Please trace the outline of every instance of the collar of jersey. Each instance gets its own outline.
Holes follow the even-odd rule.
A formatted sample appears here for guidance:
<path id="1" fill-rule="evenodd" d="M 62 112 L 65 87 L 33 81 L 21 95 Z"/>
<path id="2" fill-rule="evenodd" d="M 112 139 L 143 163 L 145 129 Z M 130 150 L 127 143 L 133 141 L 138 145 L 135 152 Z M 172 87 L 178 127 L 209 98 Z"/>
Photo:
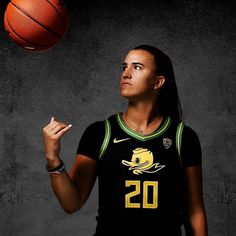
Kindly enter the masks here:
<path id="1" fill-rule="evenodd" d="M 141 135 L 141 134 L 129 128 L 125 123 L 122 116 L 122 113 L 118 113 L 116 117 L 119 125 L 123 130 L 124 131 L 131 136 L 139 140 L 144 141 L 155 138 L 155 137 L 159 136 L 167 130 L 171 123 L 171 117 L 169 116 L 167 116 L 161 126 L 157 127 L 159 128 L 153 132 L 153 133 L 145 135 Z"/>

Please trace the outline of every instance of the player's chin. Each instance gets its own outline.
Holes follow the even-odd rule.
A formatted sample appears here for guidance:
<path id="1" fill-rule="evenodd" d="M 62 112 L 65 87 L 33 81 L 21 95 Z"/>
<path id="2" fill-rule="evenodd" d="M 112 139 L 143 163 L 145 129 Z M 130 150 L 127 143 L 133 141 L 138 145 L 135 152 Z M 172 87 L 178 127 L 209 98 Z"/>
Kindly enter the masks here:
<path id="1" fill-rule="evenodd" d="M 130 101 L 134 102 L 138 100 L 139 98 L 140 97 L 132 93 L 126 92 L 121 92 L 121 94 L 120 92 L 121 96 Z"/>
<path id="2" fill-rule="evenodd" d="M 129 99 L 132 95 L 133 94 L 129 93 L 131 92 L 126 89 L 122 89 L 121 87 L 120 91 L 120 95 L 125 98 Z"/>

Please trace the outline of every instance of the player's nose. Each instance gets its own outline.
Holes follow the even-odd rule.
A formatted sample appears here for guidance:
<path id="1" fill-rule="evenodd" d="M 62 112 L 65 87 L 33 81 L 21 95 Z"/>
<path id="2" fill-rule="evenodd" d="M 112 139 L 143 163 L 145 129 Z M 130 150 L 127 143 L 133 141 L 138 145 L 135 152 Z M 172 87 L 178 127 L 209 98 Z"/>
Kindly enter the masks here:
<path id="1" fill-rule="evenodd" d="M 127 68 L 124 72 L 123 70 L 122 78 L 125 79 L 131 79 L 132 77 L 132 76 L 129 70 Z"/>

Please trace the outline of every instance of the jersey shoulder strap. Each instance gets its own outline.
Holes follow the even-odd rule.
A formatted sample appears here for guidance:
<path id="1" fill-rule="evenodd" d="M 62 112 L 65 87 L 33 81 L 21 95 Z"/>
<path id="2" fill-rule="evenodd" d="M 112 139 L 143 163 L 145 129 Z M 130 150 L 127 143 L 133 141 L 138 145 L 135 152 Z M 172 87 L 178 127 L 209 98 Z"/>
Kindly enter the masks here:
<path id="1" fill-rule="evenodd" d="M 182 122 L 179 122 L 177 127 L 176 134 L 176 146 L 180 162 L 181 166 L 182 166 L 181 151 L 182 140 L 182 136 L 184 125 L 185 124 L 181 121 Z"/>
<path id="2" fill-rule="evenodd" d="M 108 118 L 104 120 L 105 132 L 104 139 L 102 145 L 100 149 L 99 155 L 99 159 L 101 159 L 103 156 L 107 148 L 111 135 L 111 125 L 109 119 L 110 118 Z"/>

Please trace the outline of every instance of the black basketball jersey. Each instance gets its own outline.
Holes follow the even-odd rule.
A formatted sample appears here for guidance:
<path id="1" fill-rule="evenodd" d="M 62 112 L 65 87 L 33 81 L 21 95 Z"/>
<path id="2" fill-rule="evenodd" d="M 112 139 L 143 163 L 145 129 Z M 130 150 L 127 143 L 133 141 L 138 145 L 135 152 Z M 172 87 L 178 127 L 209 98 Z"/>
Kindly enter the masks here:
<path id="1" fill-rule="evenodd" d="M 190 127 L 184 126 L 183 122 L 178 123 L 174 122 L 170 116 L 165 117 L 159 127 L 152 133 L 147 135 L 143 135 L 130 129 L 125 123 L 120 113 L 111 116 L 103 122 L 97 122 L 89 126 L 84 133 L 79 144 L 77 152 L 97 160 L 98 164 L 99 206 L 97 219 L 98 223 L 96 233 L 98 235 L 181 235 L 180 228 L 182 224 L 183 204 L 184 201 L 183 168 L 190 165 L 196 165 L 201 163 L 201 153 L 200 144 L 197 135 Z M 190 154 L 189 148 L 191 141 L 193 147 L 192 156 L 182 156 L 182 144 L 185 140 L 185 151 L 186 155 Z M 187 137 L 182 137 L 183 131 Z"/>

